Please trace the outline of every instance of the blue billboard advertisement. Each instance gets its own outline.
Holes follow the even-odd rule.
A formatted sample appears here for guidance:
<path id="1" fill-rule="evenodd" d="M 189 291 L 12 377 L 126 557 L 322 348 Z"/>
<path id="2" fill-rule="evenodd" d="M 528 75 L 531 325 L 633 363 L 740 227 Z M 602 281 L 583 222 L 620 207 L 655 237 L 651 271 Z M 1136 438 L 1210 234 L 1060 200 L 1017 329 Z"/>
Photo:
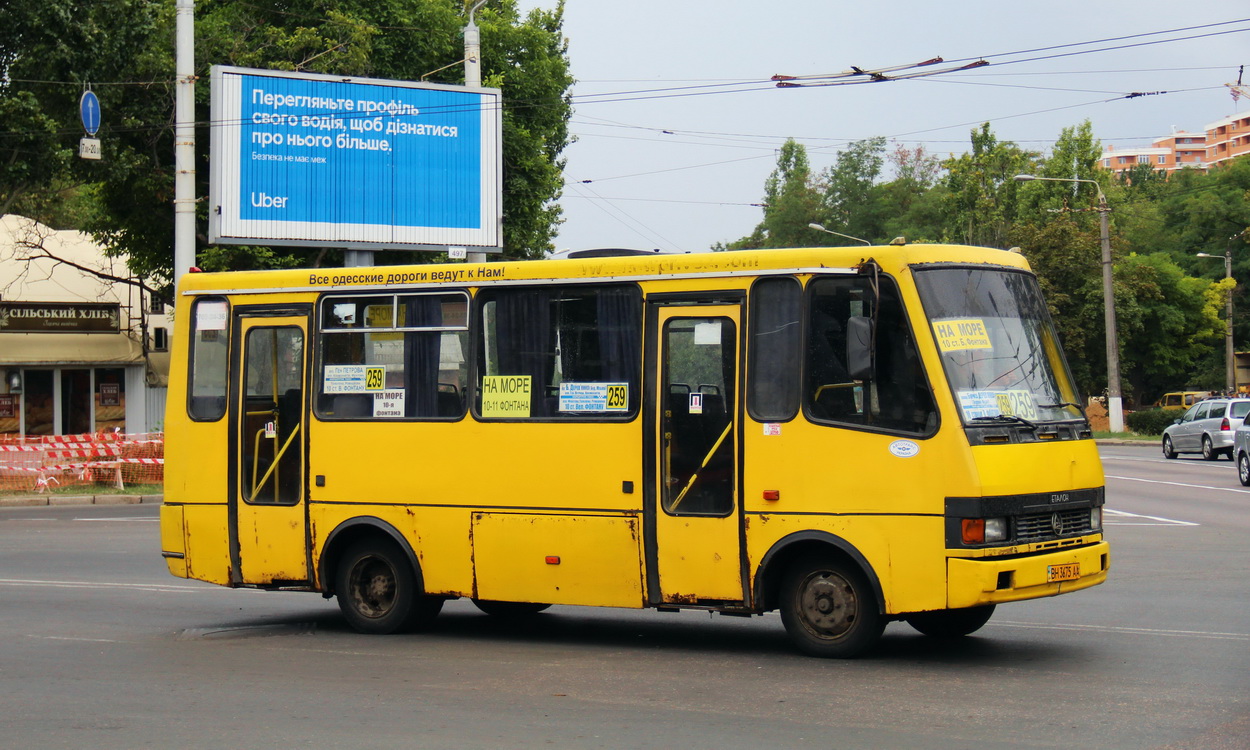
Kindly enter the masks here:
<path id="1" fill-rule="evenodd" d="M 381 248 L 436 248 L 462 246 L 489 249 L 500 245 L 500 94 L 498 90 L 221 67 L 212 70 L 212 110 L 210 242 Z"/>

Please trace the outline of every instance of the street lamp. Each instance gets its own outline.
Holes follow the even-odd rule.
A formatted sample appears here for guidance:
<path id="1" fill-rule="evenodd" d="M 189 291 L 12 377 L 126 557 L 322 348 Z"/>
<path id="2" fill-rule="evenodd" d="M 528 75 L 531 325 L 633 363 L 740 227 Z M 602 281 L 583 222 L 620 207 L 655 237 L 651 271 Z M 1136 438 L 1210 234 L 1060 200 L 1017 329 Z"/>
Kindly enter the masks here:
<path id="1" fill-rule="evenodd" d="M 866 240 L 848 235 L 825 228 L 823 225 L 816 223 L 809 223 L 808 226 L 811 229 L 849 239 L 871 246 L 873 244 Z"/>
<path id="2" fill-rule="evenodd" d="M 1104 311 L 1106 334 L 1106 351 L 1108 375 L 1108 411 L 1110 432 L 1123 432 L 1124 428 L 1116 321 L 1108 215 L 1110 211 L 1105 195 L 1096 181 L 1088 179 L 1043 177 L 1025 174 L 1015 175 L 1015 181 L 1024 182 L 1037 180 L 1093 184 L 1097 191 L 1099 204 L 1097 209 L 1100 217 L 1100 233 L 1103 277 Z"/>
<path id="3" fill-rule="evenodd" d="M 1235 395 L 1237 390 L 1233 333 L 1233 298 L 1231 284 L 1226 291 L 1226 327 L 1225 338 L 1226 360 L 1226 394 Z M 1225 263 L 1226 279 L 1232 279 L 1232 251 L 1230 246 L 1225 252 L 1223 256 Z M 1196 254 L 1196 257 L 1209 258 L 1218 258 L 1222 256 L 1201 252 Z"/>

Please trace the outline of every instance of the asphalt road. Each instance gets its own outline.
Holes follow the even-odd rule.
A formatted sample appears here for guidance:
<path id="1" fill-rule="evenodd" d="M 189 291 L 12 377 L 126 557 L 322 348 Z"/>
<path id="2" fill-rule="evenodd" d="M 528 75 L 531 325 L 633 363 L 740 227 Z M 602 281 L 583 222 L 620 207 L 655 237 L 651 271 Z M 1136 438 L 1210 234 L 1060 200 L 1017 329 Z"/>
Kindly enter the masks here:
<path id="1" fill-rule="evenodd" d="M 983 631 L 953 644 L 924 638 L 902 623 L 891 624 L 875 654 L 852 662 L 810 659 L 790 649 L 776 615 L 745 619 L 685 613 L 557 607 L 521 626 L 480 615 L 468 602 L 452 602 L 431 633 L 384 637 L 359 636 L 345 628 L 334 603 L 312 594 L 235 591 L 169 577 L 159 556 L 155 506 L 0 508 L 0 748 L 414 747 L 419 748 L 704 748 L 1250 748 L 1250 490 L 1240 487 L 1230 461 L 1164 460 L 1153 447 L 1104 447 L 1108 489 L 1107 535 L 1113 546 L 1110 582 L 1087 592 L 1001 607 Z"/>

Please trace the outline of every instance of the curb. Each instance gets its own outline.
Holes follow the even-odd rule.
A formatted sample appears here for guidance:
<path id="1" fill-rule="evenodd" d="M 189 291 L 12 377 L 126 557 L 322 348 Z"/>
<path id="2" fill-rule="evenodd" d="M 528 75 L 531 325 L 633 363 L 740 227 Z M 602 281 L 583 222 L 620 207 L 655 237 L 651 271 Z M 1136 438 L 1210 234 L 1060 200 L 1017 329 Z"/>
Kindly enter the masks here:
<path id="1" fill-rule="evenodd" d="M 148 504 L 159 504 L 163 502 L 163 495 L 49 495 L 37 494 L 37 495 L 0 496 L 0 507 L 27 507 L 105 505 Z"/>

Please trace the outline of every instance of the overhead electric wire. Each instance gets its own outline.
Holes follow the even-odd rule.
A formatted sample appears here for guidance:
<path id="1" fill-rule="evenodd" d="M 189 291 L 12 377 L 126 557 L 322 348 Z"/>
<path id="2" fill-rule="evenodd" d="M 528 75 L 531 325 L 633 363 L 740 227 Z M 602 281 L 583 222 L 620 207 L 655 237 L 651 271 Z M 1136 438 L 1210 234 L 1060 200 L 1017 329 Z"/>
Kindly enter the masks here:
<path id="1" fill-rule="evenodd" d="M 1238 23 L 1250 22 L 1250 18 L 1244 18 L 1187 27 L 1178 27 L 1178 28 L 1098 39 L 1084 42 L 1069 43 L 1009 52 L 999 53 L 949 61 L 953 62 L 1028 54 L 1078 46 L 1085 46 L 1129 39 L 1210 28 Z"/>

